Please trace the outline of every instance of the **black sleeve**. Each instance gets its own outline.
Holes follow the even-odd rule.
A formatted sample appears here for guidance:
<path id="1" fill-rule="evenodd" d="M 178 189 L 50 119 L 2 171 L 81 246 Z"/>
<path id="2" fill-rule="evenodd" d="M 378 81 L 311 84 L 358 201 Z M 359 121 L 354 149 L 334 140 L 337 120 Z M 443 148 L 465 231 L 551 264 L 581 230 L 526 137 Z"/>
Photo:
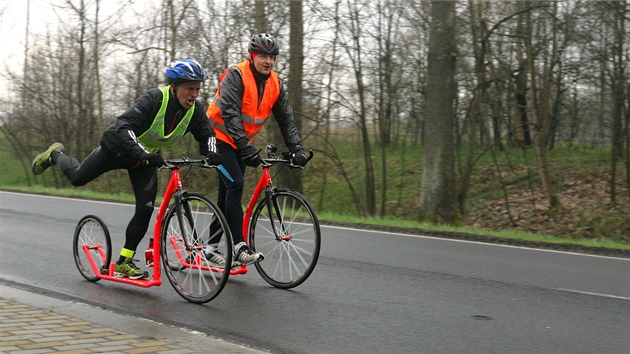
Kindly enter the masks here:
<path id="1" fill-rule="evenodd" d="M 288 97 L 282 81 L 283 80 L 279 79 L 280 87 L 280 93 L 278 99 L 272 108 L 272 112 L 277 122 L 280 129 L 286 145 L 291 150 L 302 145 L 298 130 L 296 126 L 292 109 L 289 104 Z"/>
<path id="2" fill-rule="evenodd" d="M 137 136 L 149 129 L 161 105 L 162 95 L 158 88 L 149 91 L 135 101 L 127 110 L 117 117 L 116 121 L 104 131 L 101 141 L 101 146 L 107 151 L 114 156 L 141 160 L 145 158 L 149 153 L 147 149 L 138 141 Z"/>
<path id="3" fill-rule="evenodd" d="M 245 132 L 241 115 L 242 109 L 242 102 L 244 94 L 244 87 L 242 75 L 239 69 L 235 67 L 231 67 L 220 85 L 221 105 L 221 116 L 224 120 L 226 129 L 238 146 L 238 142 L 243 139 L 247 140 L 247 136 Z"/>

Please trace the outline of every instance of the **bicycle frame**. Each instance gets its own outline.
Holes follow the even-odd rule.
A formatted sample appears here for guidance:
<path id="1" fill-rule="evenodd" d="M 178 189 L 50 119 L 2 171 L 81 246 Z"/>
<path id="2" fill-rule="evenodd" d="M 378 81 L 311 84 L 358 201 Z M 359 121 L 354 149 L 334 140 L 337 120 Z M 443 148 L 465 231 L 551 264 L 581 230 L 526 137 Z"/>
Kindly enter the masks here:
<path id="1" fill-rule="evenodd" d="M 244 240 L 247 244 L 248 240 L 247 236 L 248 234 L 249 226 L 251 215 L 263 191 L 272 186 L 272 177 L 270 171 L 271 165 L 263 163 L 263 171 L 259 179 L 251 197 L 248 203 L 244 214 L 242 226 L 242 231 L 244 238 Z M 249 271 L 246 265 L 242 265 L 231 269 L 230 275 L 245 274 Z"/>
<path id="2" fill-rule="evenodd" d="M 246 210 L 244 214 L 242 230 L 244 235 L 248 234 L 250 218 L 255 206 L 263 191 L 267 188 L 272 186 L 272 177 L 270 171 L 270 165 L 263 165 L 263 171 L 261 177 L 260 177 L 251 197 L 248 203 Z"/>
<path id="3" fill-rule="evenodd" d="M 273 188 L 272 177 L 270 169 L 274 162 L 283 161 L 282 159 L 278 159 L 270 156 L 269 160 L 264 158 L 263 157 L 261 165 L 263 170 L 261 175 L 253 192 L 243 216 L 242 231 L 244 237 L 244 241 L 248 243 L 249 230 L 252 212 L 253 212 L 260 197 L 264 190 L 268 211 L 272 207 L 270 203 L 272 199 L 268 197 Z M 231 269 L 230 274 L 245 274 L 248 270 L 247 266 L 242 265 Z M 268 145 L 267 148 L 267 152 L 275 152 L 275 147 Z M 270 222 L 275 235 L 278 235 L 274 222 Z M 269 218 L 273 221 L 273 216 L 270 212 Z"/>
<path id="4" fill-rule="evenodd" d="M 171 177 L 164 193 L 162 202 L 159 208 L 154 227 L 153 240 L 153 253 L 154 255 L 152 280 L 144 279 L 130 279 L 127 277 L 122 278 L 114 276 L 115 262 L 109 264 L 107 274 L 103 274 L 96 264 L 93 258 L 88 245 L 82 245 L 88 260 L 93 269 L 94 273 L 101 279 L 109 280 L 147 288 L 161 285 L 161 255 L 160 250 L 161 244 L 161 237 L 160 237 L 163 218 L 170 202 L 173 196 L 177 193 L 183 190 L 183 186 L 179 168 L 171 169 Z M 99 253 L 104 256 L 104 252 L 100 244 L 93 248 L 98 248 Z"/>

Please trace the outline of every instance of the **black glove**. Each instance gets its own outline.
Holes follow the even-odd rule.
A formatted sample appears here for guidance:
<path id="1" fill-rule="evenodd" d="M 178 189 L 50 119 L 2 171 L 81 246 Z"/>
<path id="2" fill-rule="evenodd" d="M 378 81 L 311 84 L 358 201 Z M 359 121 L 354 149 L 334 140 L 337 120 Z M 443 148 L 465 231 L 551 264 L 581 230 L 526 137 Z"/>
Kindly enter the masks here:
<path id="1" fill-rule="evenodd" d="M 241 154 L 241 158 L 247 166 L 256 167 L 262 163 L 261 158 L 259 154 L 262 151 L 259 149 L 255 149 L 250 143 L 241 145 L 239 148 Z"/>
<path id="2" fill-rule="evenodd" d="M 291 151 L 290 160 L 292 164 L 304 167 L 307 163 L 308 161 L 308 157 L 304 150 L 300 147 L 298 147 L 291 149 Z"/>
<path id="3" fill-rule="evenodd" d="M 147 165 L 159 167 L 165 164 L 165 162 L 161 155 L 158 153 L 151 153 L 146 156 L 143 160 L 143 165 Z"/>
<path id="4" fill-rule="evenodd" d="M 209 152 L 206 156 L 207 160 L 210 165 L 218 165 L 222 163 L 222 156 L 219 154 L 215 152 Z"/>

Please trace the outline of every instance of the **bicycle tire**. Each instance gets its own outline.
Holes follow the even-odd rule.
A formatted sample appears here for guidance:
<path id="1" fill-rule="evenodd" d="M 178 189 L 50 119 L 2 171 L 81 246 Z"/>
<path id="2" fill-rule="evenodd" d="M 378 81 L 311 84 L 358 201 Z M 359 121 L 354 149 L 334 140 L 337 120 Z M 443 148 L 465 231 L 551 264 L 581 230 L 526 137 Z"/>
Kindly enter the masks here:
<path id="1" fill-rule="evenodd" d="M 251 218 L 249 234 L 249 242 L 252 249 L 263 254 L 265 259 L 255 265 L 258 272 L 266 282 L 277 288 L 289 289 L 302 284 L 312 273 L 318 260 L 321 246 L 321 233 L 319 223 L 315 212 L 305 197 L 298 192 L 288 189 L 276 189 L 270 196 L 273 210 L 268 210 L 266 198 L 262 199 L 258 204 Z M 264 215 L 263 210 L 271 211 L 276 229 L 281 235 L 276 236 L 269 218 Z"/>
<path id="2" fill-rule="evenodd" d="M 78 223 L 74 233 L 73 242 L 73 251 L 75 263 L 82 276 L 88 281 L 95 282 L 101 279 L 92 266 L 85 251 L 84 246 L 88 248 L 96 266 L 96 269 L 107 274 L 111 260 L 111 238 L 107 227 L 101 219 L 93 215 L 85 215 Z"/>
<path id="3" fill-rule="evenodd" d="M 184 192 L 181 198 L 181 205 L 179 209 L 175 201 L 166 211 L 161 229 L 161 241 L 160 250 L 164 270 L 170 283 L 179 295 L 188 301 L 194 303 L 204 303 L 210 301 L 220 294 L 227 282 L 232 261 L 233 249 L 232 239 L 227 222 L 216 203 L 206 196 L 201 194 Z M 203 248 L 212 237 L 220 237 L 220 241 L 217 245 L 219 251 L 224 256 L 226 263 L 223 268 L 219 267 L 209 267 L 203 260 Z M 181 219 L 178 214 L 178 209 L 181 210 Z"/>

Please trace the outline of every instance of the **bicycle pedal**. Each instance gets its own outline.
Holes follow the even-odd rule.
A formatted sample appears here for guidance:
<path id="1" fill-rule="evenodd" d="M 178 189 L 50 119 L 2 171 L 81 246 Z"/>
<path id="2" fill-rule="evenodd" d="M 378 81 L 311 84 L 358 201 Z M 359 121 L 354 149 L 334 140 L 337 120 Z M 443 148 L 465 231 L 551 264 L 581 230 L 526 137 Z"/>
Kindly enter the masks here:
<path id="1" fill-rule="evenodd" d="M 99 270 L 100 274 L 103 275 L 109 275 L 109 267 L 105 265 L 103 265 Z"/>

